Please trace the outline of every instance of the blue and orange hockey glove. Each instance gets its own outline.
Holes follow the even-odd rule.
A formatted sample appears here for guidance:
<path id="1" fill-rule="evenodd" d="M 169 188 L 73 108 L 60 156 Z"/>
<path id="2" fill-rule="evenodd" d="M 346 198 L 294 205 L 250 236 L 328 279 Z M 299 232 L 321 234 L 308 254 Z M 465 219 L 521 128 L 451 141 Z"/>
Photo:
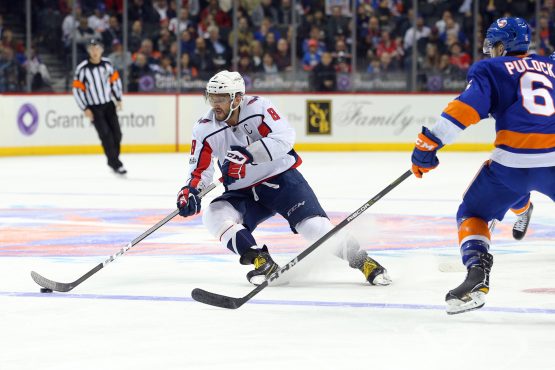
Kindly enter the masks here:
<path id="1" fill-rule="evenodd" d="M 226 159 L 225 159 L 221 169 L 223 178 L 223 184 L 227 186 L 242 178 L 246 177 L 246 164 L 253 162 L 253 156 L 247 149 L 240 146 L 231 146 L 229 151 L 226 154 Z"/>
<path id="2" fill-rule="evenodd" d="M 199 192 L 196 188 L 189 186 L 184 186 L 178 194 L 177 202 L 177 206 L 179 210 L 179 215 L 186 217 L 199 213 L 201 209 L 201 198 L 198 196 Z"/>
<path id="3" fill-rule="evenodd" d="M 417 178 L 422 178 L 423 174 L 428 172 L 439 165 L 439 161 L 437 157 L 437 151 L 444 146 L 440 139 L 433 135 L 429 129 L 425 127 L 423 127 L 416 140 L 411 159 L 412 161 L 412 171 Z"/>

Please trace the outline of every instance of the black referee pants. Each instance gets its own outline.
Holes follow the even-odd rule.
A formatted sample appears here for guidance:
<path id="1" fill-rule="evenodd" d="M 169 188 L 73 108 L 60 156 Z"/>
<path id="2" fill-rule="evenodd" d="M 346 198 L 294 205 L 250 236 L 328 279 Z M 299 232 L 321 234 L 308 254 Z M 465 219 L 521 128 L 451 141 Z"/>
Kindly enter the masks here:
<path id="1" fill-rule="evenodd" d="M 119 159 L 122 135 L 116 110 L 115 104 L 112 102 L 105 104 L 90 106 L 90 108 L 93 114 L 93 122 L 102 144 L 106 156 L 108 160 L 108 165 L 114 170 L 122 166 L 122 163 Z"/>

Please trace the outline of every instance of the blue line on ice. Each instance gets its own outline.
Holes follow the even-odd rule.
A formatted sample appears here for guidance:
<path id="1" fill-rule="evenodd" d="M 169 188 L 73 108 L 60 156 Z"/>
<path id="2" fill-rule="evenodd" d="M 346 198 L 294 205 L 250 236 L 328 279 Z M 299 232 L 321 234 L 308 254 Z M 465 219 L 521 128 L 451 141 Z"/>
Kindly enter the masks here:
<path id="1" fill-rule="evenodd" d="M 268 305 L 295 306 L 331 307 L 350 308 L 366 308 L 389 309 L 414 310 L 445 310 L 445 306 L 441 305 L 414 304 L 394 303 L 375 303 L 353 302 L 313 301 L 275 300 L 259 300 L 251 300 L 249 304 Z M 195 302 L 191 297 L 153 296 L 113 295 L 79 294 L 51 293 L 17 292 L 0 292 L 0 296 L 17 297 L 29 297 L 71 299 L 91 299 L 114 300 L 141 301 L 160 301 L 183 302 Z M 555 309 L 512 307 L 488 307 L 486 306 L 479 311 L 527 314 L 555 314 Z"/>

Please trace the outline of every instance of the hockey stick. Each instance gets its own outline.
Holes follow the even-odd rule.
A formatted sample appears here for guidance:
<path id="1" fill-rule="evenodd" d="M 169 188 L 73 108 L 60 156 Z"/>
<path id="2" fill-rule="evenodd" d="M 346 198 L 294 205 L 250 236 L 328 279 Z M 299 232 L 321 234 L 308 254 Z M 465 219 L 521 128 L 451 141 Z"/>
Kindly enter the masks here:
<path id="1" fill-rule="evenodd" d="M 411 170 L 408 170 L 384 189 L 354 212 L 314 243 L 303 251 L 296 257 L 287 264 L 269 276 L 269 278 L 246 295 L 240 298 L 235 298 L 214 293 L 209 292 L 202 289 L 196 288 L 192 291 L 192 298 L 199 302 L 210 305 L 230 309 L 236 309 L 240 307 L 265 288 L 272 282 L 279 278 L 283 273 L 293 267 L 299 262 L 340 230 L 346 226 L 393 189 L 406 179 L 412 174 Z"/>
<path id="2" fill-rule="evenodd" d="M 54 281 L 46 278 L 34 271 L 31 272 L 31 276 L 37 284 L 52 291 L 67 292 L 72 290 L 100 270 L 106 265 L 110 263 L 133 247 L 169 221 L 179 214 L 179 210 L 177 209 L 142 234 L 130 242 L 124 247 L 103 262 L 99 264 L 75 281 L 70 283 L 63 283 Z M 199 193 L 199 197 L 201 198 L 212 190 L 217 186 L 217 183 L 212 183 Z"/>

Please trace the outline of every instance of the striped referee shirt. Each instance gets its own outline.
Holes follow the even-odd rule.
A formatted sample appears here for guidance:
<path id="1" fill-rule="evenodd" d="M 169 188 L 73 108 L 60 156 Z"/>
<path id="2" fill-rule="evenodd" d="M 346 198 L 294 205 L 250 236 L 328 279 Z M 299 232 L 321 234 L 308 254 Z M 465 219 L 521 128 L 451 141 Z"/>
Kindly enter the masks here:
<path id="1" fill-rule="evenodd" d="M 76 69 L 73 84 L 73 94 L 79 107 L 83 110 L 93 106 L 110 103 L 112 93 L 117 101 L 121 101 L 122 95 L 122 83 L 118 71 L 114 69 L 109 59 L 102 57 L 100 63 L 96 64 L 91 63 L 88 59 L 79 64 Z"/>

